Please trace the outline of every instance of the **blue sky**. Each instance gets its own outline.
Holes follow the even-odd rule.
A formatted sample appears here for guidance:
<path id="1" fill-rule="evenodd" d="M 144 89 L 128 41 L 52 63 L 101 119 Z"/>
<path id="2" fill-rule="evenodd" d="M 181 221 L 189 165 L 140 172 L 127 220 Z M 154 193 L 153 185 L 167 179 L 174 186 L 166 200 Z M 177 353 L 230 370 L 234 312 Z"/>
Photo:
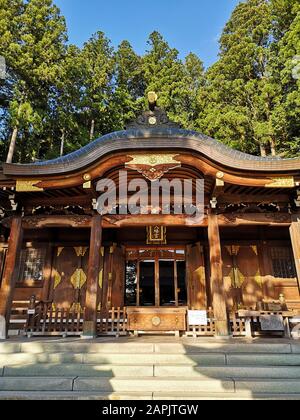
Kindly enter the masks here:
<path id="1" fill-rule="evenodd" d="M 157 30 L 162 34 L 172 47 L 176 47 L 179 51 L 182 58 L 192 51 L 199 55 L 207 67 L 217 59 L 218 49 L 218 39 L 226 22 L 234 8 L 241 0 L 54 0 L 66 18 L 70 42 L 80 46 L 94 33 L 99 30 L 103 31 L 115 47 L 124 39 L 129 40 L 137 53 L 143 54 L 145 50 L 148 36 L 152 31 Z"/>

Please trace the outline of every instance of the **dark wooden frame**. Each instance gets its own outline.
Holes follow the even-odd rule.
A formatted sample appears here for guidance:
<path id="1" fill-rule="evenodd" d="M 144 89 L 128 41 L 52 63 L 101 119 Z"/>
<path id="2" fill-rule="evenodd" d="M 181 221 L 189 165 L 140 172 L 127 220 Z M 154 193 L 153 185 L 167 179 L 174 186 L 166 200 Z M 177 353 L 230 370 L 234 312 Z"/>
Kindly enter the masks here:
<path id="1" fill-rule="evenodd" d="M 178 280 L 177 265 L 177 261 L 186 261 L 186 248 L 183 246 L 154 246 L 149 245 L 144 247 L 126 247 L 126 251 L 139 250 L 147 250 L 147 249 L 155 251 L 155 257 L 150 257 L 141 256 L 133 261 L 137 261 L 137 291 L 136 289 L 137 296 L 136 301 L 136 305 L 131 307 L 140 307 L 140 263 L 144 261 L 153 260 L 154 258 L 155 264 L 155 307 L 160 308 L 160 295 L 159 272 L 159 261 L 162 259 L 158 257 L 161 250 L 172 250 L 174 255 L 172 259 L 174 263 L 174 275 L 175 305 L 171 307 L 179 307 L 178 292 Z M 184 251 L 184 258 L 180 258 L 176 252 L 176 250 L 180 250 Z M 187 278 L 187 273 L 186 275 L 186 287 L 188 291 Z"/>

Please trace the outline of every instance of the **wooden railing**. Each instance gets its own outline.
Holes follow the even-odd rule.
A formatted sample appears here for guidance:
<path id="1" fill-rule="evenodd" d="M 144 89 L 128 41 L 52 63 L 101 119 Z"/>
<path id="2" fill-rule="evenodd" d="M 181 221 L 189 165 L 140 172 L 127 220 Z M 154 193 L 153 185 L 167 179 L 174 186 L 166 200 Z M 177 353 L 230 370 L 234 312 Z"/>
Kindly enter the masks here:
<path id="1" fill-rule="evenodd" d="M 57 308 L 53 308 L 53 304 L 42 304 L 33 309 L 31 313 L 29 312 L 25 329 L 25 332 L 28 337 L 35 336 L 62 336 L 64 337 L 81 335 L 83 330 L 84 310 L 71 309 Z"/>
<path id="2" fill-rule="evenodd" d="M 108 335 L 120 337 L 118 336 L 122 335 L 127 335 L 128 332 L 127 329 L 128 322 L 127 317 L 127 313 L 126 308 L 113 308 L 110 310 L 104 310 L 98 311 L 97 316 L 97 333 L 99 336 L 104 335 Z"/>
<path id="3" fill-rule="evenodd" d="M 60 336 L 64 337 L 71 336 L 79 336 L 83 334 L 84 314 L 84 309 L 74 307 L 69 309 L 59 308 L 55 308 L 51 302 L 34 304 L 32 301 L 31 308 L 28 309 L 27 320 L 25 327 L 25 333 L 28 337 L 37 336 Z M 110 310 L 106 310 L 98 311 L 97 316 L 97 335 L 102 336 L 116 336 L 127 335 L 127 319 L 126 308 L 113 308 Z"/>
<path id="4" fill-rule="evenodd" d="M 83 334 L 84 314 L 84 309 L 74 307 L 70 309 L 56 308 L 49 302 L 42 302 L 36 303 L 31 300 L 28 311 L 25 328 L 25 332 L 28 337 L 35 336 L 79 336 Z M 251 337 L 262 334 L 269 335 L 280 334 L 286 337 L 300 337 L 300 317 L 296 314 L 292 312 L 277 312 L 239 311 L 230 315 L 231 334 L 235 337 Z M 128 320 L 126 308 L 113 308 L 110 310 L 102 310 L 97 312 L 97 336 L 119 336 L 128 334 Z M 215 320 L 212 308 L 207 311 L 207 325 L 191 326 L 187 326 L 186 337 L 197 337 L 214 336 L 216 332 Z M 275 315 L 283 318 L 284 328 L 282 331 L 261 331 L 261 319 L 266 316 Z"/>

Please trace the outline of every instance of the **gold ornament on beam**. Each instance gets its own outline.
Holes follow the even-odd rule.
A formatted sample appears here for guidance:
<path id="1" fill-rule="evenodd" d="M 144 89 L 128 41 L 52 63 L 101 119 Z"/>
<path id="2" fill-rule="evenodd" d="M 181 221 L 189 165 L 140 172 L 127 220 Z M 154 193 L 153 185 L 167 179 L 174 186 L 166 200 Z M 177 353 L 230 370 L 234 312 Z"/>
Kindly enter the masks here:
<path id="1" fill-rule="evenodd" d="M 44 189 L 37 186 L 37 184 L 41 183 L 43 181 L 39 180 L 17 180 L 16 183 L 16 191 L 19 192 L 33 192 L 44 191 Z"/>
<path id="2" fill-rule="evenodd" d="M 277 178 L 272 178 L 269 183 L 264 186 L 267 188 L 294 188 L 295 186 L 295 182 L 294 177 L 275 177 Z"/>
<path id="3" fill-rule="evenodd" d="M 85 182 L 83 184 L 83 188 L 86 189 L 90 189 L 92 185 L 91 181 L 92 179 L 91 175 L 88 173 L 87 173 L 83 175 L 83 179 Z"/>
<path id="4" fill-rule="evenodd" d="M 161 179 L 164 175 L 170 171 L 181 167 L 181 162 L 177 161 L 176 158 L 179 155 L 169 154 L 139 154 L 137 155 L 131 155 L 127 157 L 132 159 L 130 162 L 126 163 L 125 168 L 133 170 L 138 172 L 141 174 L 147 179 L 152 182 Z"/>

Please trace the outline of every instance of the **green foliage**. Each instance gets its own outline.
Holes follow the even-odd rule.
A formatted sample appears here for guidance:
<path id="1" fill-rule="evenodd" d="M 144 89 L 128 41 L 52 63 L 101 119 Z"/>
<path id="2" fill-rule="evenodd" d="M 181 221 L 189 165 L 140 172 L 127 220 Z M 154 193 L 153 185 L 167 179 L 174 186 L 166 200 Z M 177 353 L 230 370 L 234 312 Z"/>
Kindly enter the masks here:
<path id="1" fill-rule="evenodd" d="M 143 109 L 147 108 L 146 93 L 155 90 L 159 96 L 159 106 L 165 108 L 170 118 L 180 123 L 183 128 L 200 130 L 239 150 L 256 154 L 278 154 L 289 157 L 300 154 L 300 0 L 246 0 L 236 7 L 224 29 L 220 41 L 220 53 L 218 61 L 206 71 L 198 55 L 191 53 L 184 59 L 180 59 L 178 51 L 170 46 L 158 31 L 150 34 L 146 53 L 142 57 L 136 54 L 129 42 L 124 40 L 115 51 L 103 32 L 97 32 L 80 48 L 67 44 L 67 32 L 64 18 L 52 0 L 0 0 L 0 55 L 5 57 L 8 71 L 6 80 L 0 80 L 0 157 L 5 160 L 13 131 L 18 136 L 13 160 L 23 162 L 47 158 L 53 158 L 77 149 L 105 133 L 122 129 Z"/>

